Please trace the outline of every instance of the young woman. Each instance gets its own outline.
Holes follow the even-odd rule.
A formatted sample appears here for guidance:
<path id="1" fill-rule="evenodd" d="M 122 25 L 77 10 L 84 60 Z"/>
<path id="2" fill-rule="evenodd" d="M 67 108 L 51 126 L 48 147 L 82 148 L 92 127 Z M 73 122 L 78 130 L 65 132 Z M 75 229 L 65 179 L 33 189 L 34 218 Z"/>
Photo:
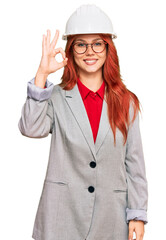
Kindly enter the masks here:
<path id="1" fill-rule="evenodd" d="M 116 36 L 113 30 L 110 19 L 104 12 L 94 5 L 82 5 L 70 18 L 67 23 L 66 32 L 62 37 L 67 40 L 65 52 L 62 48 L 55 48 L 60 34 L 58 30 L 50 44 L 51 36 L 50 30 L 47 30 L 47 36 L 43 35 L 42 50 L 42 58 L 35 78 L 28 82 L 28 95 L 22 111 L 18 126 L 24 136 L 35 138 L 42 138 L 52 134 L 49 160 L 38 209 L 36 215 L 32 237 L 37 240 L 122 240 L 133 239 L 133 232 L 135 232 L 137 240 L 143 240 L 144 226 L 147 222 L 147 213 L 148 191 L 143 152 L 139 124 L 139 101 L 136 95 L 126 88 L 120 75 L 120 68 L 116 49 L 113 40 Z M 64 71 L 61 84 L 54 85 L 46 77 L 64 67 Z M 62 54 L 63 60 L 60 64 L 55 58 L 58 53 Z"/>

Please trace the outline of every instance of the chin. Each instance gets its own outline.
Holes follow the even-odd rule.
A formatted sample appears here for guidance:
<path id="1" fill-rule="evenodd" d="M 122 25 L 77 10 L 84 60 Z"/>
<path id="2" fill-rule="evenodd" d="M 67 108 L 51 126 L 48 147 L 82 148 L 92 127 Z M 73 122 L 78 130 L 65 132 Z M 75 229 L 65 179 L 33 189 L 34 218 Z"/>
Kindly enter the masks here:
<path id="1" fill-rule="evenodd" d="M 81 69 L 85 72 L 92 73 L 94 73 L 100 70 L 98 69 Z"/>
<path id="2" fill-rule="evenodd" d="M 80 66 L 82 70 L 90 72 L 94 72 L 99 71 L 101 67 L 97 66 L 81 66 L 83 67 Z"/>

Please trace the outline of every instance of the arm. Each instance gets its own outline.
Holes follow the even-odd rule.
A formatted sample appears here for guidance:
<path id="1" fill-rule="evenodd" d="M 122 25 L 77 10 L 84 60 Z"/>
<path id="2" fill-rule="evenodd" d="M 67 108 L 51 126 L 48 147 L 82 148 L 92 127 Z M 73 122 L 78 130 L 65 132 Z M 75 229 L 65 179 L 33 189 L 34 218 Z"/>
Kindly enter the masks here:
<path id="1" fill-rule="evenodd" d="M 125 160 L 127 177 L 128 191 L 128 207 L 126 208 L 127 218 L 127 223 L 131 220 L 135 219 L 136 220 L 142 220 L 145 224 L 148 222 L 147 217 L 148 192 L 148 185 L 146 177 L 146 173 L 145 166 L 143 150 L 141 137 L 139 125 L 139 111 L 133 123 L 130 124 L 128 131 L 127 143 L 126 148 L 126 153 Z M 130 107 L 130 114 L 133 114 L 133 107 Z"/>
<path id="2" fill-rule="evenodd" d="M 32 79 L 32 80 L 28 82 L 27 87 L 27 97 L 25 102 L 22 108 L 21 117 L 18 124 L 19 129 L 22 134 L 22 135 L 33 138 L 42 138 L 48 136 L 49 133 L 52 133 L 52 129 L 54 120 L 53 109 L 52 102 L 50 97 L 54 86 L 53 83 L 52 83 L 47 80 L 46 81 L 46 88 L 41 88 L 35 85 L 34 82 L 35 78 Z"/>
<path id="3" fill-rule="evenodd" d="M 51 33 L 50 30 L 47 30 L 47 36 L 43 35 L 42 48 L 42 55 L 39 67 L 35 78 L 28 82 L 27 94 L 28 94 L 26 101 L 22 109 L 21 117 L 18 124 L 21 133 L 25 136 L 35 138 L 42 138 L 48 136 L 49 133 L 52 133 L 54 118 L 53 107 L 52 102 L 50 97 L 54 86 L 53 84 L 47 80 L 47 76 L 51 73 L 55 72 L 59 69 L 67 65 L 67 61 L 66 54 L 62 48 L 54 49 L 56 45 L 59 35 L 59 30 L 57 30 L 55 35 L 51 43 L 50 42 Z M 64 60 L 60 63 L 56 61 L 55 57 L 58 53 L 62 54 Z M 46 89 L 45 87 L 46 84 Z"/>

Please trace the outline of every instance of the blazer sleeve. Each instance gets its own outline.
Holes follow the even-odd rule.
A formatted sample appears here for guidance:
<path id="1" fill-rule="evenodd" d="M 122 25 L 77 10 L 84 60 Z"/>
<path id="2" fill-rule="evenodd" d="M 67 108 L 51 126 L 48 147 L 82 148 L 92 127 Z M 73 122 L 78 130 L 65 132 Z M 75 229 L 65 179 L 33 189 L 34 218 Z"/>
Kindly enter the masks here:
<path id="1" fill-rule="evenodd" d="M 27 97 L 25 102 L 22 108 L 21 115 L 21 117 L 18 123 L 18 127 L 22 135 L 33 138 L 42 138 L 46 137 L 50 133 L 52 133 L 53 124 L 54 122 L 54 118 L 53 107 L 51 99 L 51 94 L 54 86 L 53 83 L 49 82 L 47 78 L 46 83 L 46 88 L 41 88 L 35 85 L 34 82 L 35 78 L 32 79 L 32 80 L 28 82 L 27 87 Z"/>
<path id="2" fill-rule="evenodd" d="M 128 191 L 128 205 L 126 209 L 127 217 L 127 223 L 131 220 L 141 220 L 145 223 L 144 224 L 148 223 L 147 217 L 148 195 L 148 185 L 146 176 L 146 172 L 144 158 L 142 143 L 140 130 L 139 123 L 139 112 L 138 112 L 135 119 L 133 123 L 130 123 L 128 130 L 128 135 L 127 139 L 126 152 L 125 161 L 127 177 Z M 130 109 L 129 111 L 131 116 L 133 116 L 134 111 L 132 105 L 130 105 Z"/>

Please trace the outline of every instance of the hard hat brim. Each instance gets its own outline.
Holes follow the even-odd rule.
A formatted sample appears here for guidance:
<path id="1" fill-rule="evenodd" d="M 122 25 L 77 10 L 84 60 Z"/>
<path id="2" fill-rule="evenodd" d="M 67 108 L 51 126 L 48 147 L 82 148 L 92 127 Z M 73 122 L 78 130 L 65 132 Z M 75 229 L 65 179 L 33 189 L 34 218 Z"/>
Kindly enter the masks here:
<path id="1" fill-rule="evenodd" d="M 70 34 L 63 34 L 62 39 L 63 40 L 67 40 L 67 37 L 70 36 L 78 35 L 83 34 L 111 34 L 109 35 L 113 38 L 111 39 L 116 39 L 117 38 L 117 34 L 115 33 L 105 33 L 101 32 L 103 33 L 98 33 L 94 32 L 96 33 L 90 32 L 92 33 L 84 33 Z"/>

